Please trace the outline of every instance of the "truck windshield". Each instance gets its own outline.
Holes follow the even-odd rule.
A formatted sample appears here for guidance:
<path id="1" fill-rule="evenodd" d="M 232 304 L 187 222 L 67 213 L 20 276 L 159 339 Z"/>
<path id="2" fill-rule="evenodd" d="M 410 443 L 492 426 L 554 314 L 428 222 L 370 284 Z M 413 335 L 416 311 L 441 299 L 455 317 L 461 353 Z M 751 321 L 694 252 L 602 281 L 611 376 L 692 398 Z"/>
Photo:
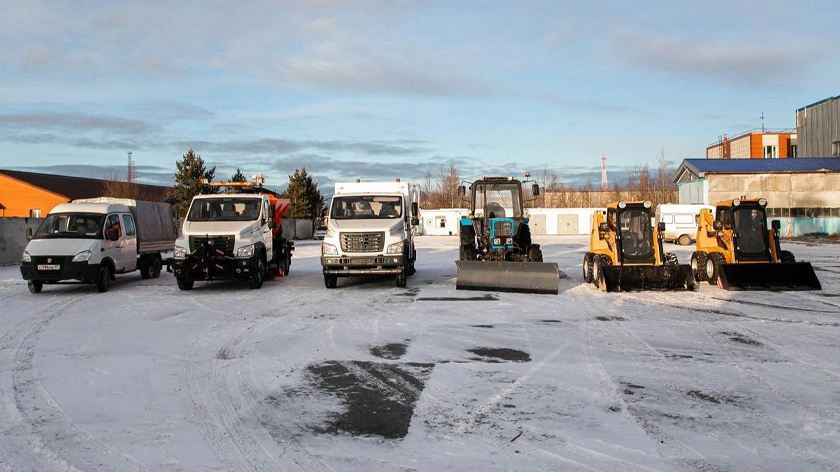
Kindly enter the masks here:
<path id="1" fill-rule="evenodd" d="M 766 233 L 766 227 L 765 214 L 763 210 L 758 208 L 738 208 L 733 213 L 734 226 L 737 233 L 737 249 L 744 254 L 760 254 L 766 252 L 767 246 L 765 241 Z"/>
<path id="2" fill-rule="evenodd" d="M 619 213 L 619 225 L 621 237 L 621 247 L 624 255 L 631 257 L 645 257 L 650 255 L 652 251 L 652 236 L 650 215 L 649 212 L 643 209 L 628 209 Z"/>
<path id="3" fill-rule="evenodd" d="M 33 239 L 63 238 L 86 239 L 100 239 L 102 235 L 103 214 L 79 213 L 60 213 L 58 214 L 50 214 L 41 224 L 33 236 Z"/>
<path id="4" fill-rule="evenodd" d="M 186 220 L 195 222 L 206 221 L 252 221 L 257 219 L 260 215 L 260 207 L 263 199 L 257 198 L 227 197 L 222 197 L 218 198 L 199 198 L 194 200 Z"/>
<path id="5" fill-rule="evenodd" d="M 521 217 L 520 188 L 518 184 L 514 183 L 502 182 L 504 183 L 478 183 L 474 185 L 475 197 L 475 203 L 474 214 L 478 217 L 484 217 L 486 211 L 488 218 L 517 218 Z"/>
<path id="6" fill-rule="evenodd" d="M 402 198 L 395 196 L 337 196 L 333 198 L 330 217 L 337 219 L 394 219 L 402 217 Z"/>

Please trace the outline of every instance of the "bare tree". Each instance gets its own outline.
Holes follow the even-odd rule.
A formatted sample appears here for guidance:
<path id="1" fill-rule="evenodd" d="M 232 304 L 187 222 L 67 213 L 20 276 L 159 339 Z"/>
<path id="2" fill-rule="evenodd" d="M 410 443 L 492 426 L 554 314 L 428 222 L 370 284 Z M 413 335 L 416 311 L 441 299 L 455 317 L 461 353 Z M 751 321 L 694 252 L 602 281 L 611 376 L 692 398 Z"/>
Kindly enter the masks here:
<path id="1" fill-rule="evenodd" d="M 440 193 L 440 197 L 442 205 L 448 205 L 449 208 L 454 208 L 462 206 L 461 201 L 456 192 L 461 180 L 454 161 L 450 161 L 448 168 L 441 165 L 439 171 L 437 187 Z"/>
<path id="2" fill-rule="evenodd" d="M 121 181 L 115 172 L 108 172 L 102 186 L 103 196 L 118 198 L 122 198 L 138 200 L 143 198 L 143 192 L 137 184 Z"/>

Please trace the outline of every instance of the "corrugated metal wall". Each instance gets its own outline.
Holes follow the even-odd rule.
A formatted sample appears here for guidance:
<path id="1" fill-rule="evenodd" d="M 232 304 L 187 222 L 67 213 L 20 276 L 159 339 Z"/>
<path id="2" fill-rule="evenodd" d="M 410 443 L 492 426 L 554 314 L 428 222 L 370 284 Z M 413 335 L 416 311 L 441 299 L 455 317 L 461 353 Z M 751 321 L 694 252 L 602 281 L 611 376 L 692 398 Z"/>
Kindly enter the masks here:
<path id="1" fill-rule="evenodd" d="M 832 157 L 832 142 L 840 140 L 840 98 L 797 112 L 798 157 Z"/>
<path id="2" fill-rule="evenodd" d="M 713 204 L 719 201 L 735 198 L 744 195 L 750 198 L 762 197 L 768 199 L 768 207 L 779 208 L 836 208 L 840 206 L 840 174 L 830 173 L 803 173 L 801 174 L 779 174 L 761 175 L 739 174 L 714 174 L 706 175 L 705 180 L 708 186 L 708 201 L 703 203 Z M 680 203 L 690 203 L 683 200 L 681 195 Z"/>

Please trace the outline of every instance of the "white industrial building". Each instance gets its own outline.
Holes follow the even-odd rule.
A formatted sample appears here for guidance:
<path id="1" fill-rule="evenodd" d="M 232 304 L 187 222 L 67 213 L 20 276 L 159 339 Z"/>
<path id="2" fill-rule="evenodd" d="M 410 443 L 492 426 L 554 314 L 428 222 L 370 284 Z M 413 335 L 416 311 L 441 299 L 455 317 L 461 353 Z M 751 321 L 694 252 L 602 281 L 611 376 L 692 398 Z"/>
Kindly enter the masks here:
<path id="1" fill-rule="evenodd" d="M 597 210 L 606 210 L 603 208 L 527 208 L 526 212 L 530 217 L 530 226 L 532 235 L 568 235 L 589 234 L 591 230 L 591 223 L 593 212 Z M 445 236 L 459 234 L 460 219 L 464 216 L 469 214 L 469 209 L 425 209 L 420 211 L 422 228 L 422 234 Z"/>

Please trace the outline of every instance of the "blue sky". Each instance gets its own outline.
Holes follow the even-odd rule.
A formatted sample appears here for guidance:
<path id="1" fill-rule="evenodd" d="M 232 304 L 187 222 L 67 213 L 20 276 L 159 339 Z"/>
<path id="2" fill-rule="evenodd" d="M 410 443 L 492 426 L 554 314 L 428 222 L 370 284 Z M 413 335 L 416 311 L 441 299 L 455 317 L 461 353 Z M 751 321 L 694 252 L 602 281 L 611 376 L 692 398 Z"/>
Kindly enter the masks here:
<path id="1" fill-rule="evenodd" d="M 654 164 L 661 148 L 674 165 L 686 157 L 703 157 L 705 146 L 724 133 L 731 135 L 760 125 L 756 120 L 764 111 L 767 127 L 795 127 L 795 109 L 840 92 L 839 2 L 725 1 L 463 1 L 387 0 L 62 2 L 0 1 L 0 167 L 98 177 L 125 172 L 126 151 L 132 150 L 140 179 L 147 183 L 170 183 L 175 161 L 191 146 L 224 178 L 240 166 L 245 173 L 263 172 L 271 185 L 283 186 L 295 168 L 305 166 L 325 188 L 338 179 L 418 179 L 454 161 L 465 178 L 551 169 L 568 183 L 599 182 L 600 155 L 606 154 L 612 179 L 641 164 Z"/>

